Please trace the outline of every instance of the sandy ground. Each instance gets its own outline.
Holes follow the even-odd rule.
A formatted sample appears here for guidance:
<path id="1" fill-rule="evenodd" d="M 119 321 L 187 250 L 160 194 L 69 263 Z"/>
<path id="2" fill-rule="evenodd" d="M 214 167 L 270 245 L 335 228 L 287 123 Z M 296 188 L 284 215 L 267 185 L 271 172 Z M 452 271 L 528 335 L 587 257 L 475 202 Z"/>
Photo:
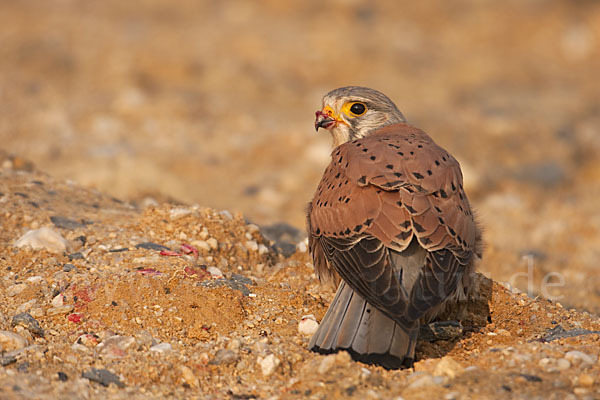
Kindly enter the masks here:
<path id="1" fill-rule="evenodd" d="M 597 334 L 543 343 L 535 341 L 553 327 L 597 329 L 596 315 L 600 312 L 600 214 L 597 206 L 600 193 L 600 79 L 600 4 L 592 1 L 535 0 L 495 2 L 479 0 L 400 2 L 350 0 L 289 2 L 198 1 L 84 2 L 65 0 L 50 2 L 27 0 L 0 3 L 0 268 L 3 272 L 0 329 L 21 335 L 27 342 L 0 336 L 3 351 L 19 351 L 0 371 L 4 383 L 2 397 L 95 396 L 108 393 L 116 397 L 206 394 L 243 398 L 295 395 L 299 397 L 414 396 L 503 397 L 598 397 L 597 369 L 569 359 L 570 367 L 555 373 L 556 363 L 574 348 L 596 356 Z M 304 210 L 329 159 L 330 138 L 314 134 L 313 119 L 323 93 L 348 83 L 377 87 L 393 98 L 411 123 L 425 130 L 461 162 L 468 194 L 484 228 L 485 254 L 480 272 L 497 282 L 508 282 L 530 296 L 512 295 L 496 284 L 490 306 L 493 324 L 476 327 L 452 344 L 422 344 L 417 371 L 389 372 L 338 359 L 333 362 L 304 351 L 307 339 L 298 333 L 297 322 L 308 313 L 320 320 L 333 293 L 316 285 L 306 253 L 291 254 L 303 238 Z M 13 247 L 26 231 L 49 226 L 67 239 L 70 248 L 55 254 Z M 105 368 L 119 375 L 127 387 L 104 389 L 80 376 L 92 368 Z M 199 244 L 200 256 L 161 256 L 157 250 L 134 247 L 148 241 L 180 252 L 181 243 Z M 453 377 L 434 371 L 444 353 L 468 369 Z M 20 312 L 29 312 L 46 332 L 40 338 L 12 320 Z M 273 353 L 280 363 L 272 374 L 263 376 L 257 360 Z M 211 363 L 218 349 L 232 350 L 227 363 Z M 227 279 L 210 288 L 215 277 L 206 268 L 218 267 Z M 273 232 L 283 232 L 278 223 L 287 223 L 288 235 L 272 246 Z M 425 370 L 425 389 L 409 389 Z M 49 219 L 60 215 L 76 222 L 56 225 Z M 163 342 L 173 347 L 163 353 L 152 347 Z M 65 383 L 56 378 L 59 370 L 69 377 Z M 327 373 L 315 374 L 322 362 Z M 512 336 L 495 335 L 502 328 Z"/>
<path id="2" fill-rule="evenodd" d="M 105 195 L 35 172 L 3 170 L 0 176 L 4 223 L 0 238 L 4 250 L 0 259 L 0 344 L 2 352 L 0 375 L 0 398 L 105 398 L 188 397 L 249 399 L 316 398 L 448 398 L 597 398 L 600 394 L 599 379 L 600 319 L 588 313 L 567 309 L 559 303 L 529 297 L 524 293 L 512 292 L 482 276 L 477 279 L 481 296 L 472 300 L 462 318 L 463 333 L 456 337 L 419 342 L 415 368 L 396 372 L 352 361 L 347 353 L 325 356 L 306 350 L 309 337 L 299 327 L 310 313 L 319 322 L 332 298 L 333 290 L 319 285 L 306 252 L 301 249 L 287 258 L 273 249 L 273 243 L 264 238 L 258 226 L 246 222 L 241 215 L 202 207 L 150 206 L 141 210 Z M 17 239 L 29 230 L 50 229 L 64 239 L 49 242 L 37 250 L 19 246 Z M 193 245 L 198 254 L 188 251 L 184 245 Z M 90 380 L 92 370 L 103 376 Z"/>

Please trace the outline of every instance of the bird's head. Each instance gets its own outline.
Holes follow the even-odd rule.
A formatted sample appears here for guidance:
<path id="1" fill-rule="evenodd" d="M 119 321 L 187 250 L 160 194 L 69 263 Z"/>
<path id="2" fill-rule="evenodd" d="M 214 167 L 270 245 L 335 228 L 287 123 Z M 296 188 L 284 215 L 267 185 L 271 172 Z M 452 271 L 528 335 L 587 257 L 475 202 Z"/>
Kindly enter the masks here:
<path id="1" fill-rule="evenodd" d="M 380 92 L 366 87 L 349 86 L 336 89 L 326 94 L 323 98 L 322 109 L 316 112 L 315 129 L 323 128 L 329 130 L 332 135 L 335 147 L 349 141 L 367 136 L 379 128 L 389 125 L 406 121 L 403 115 L 389 98 Z"/>

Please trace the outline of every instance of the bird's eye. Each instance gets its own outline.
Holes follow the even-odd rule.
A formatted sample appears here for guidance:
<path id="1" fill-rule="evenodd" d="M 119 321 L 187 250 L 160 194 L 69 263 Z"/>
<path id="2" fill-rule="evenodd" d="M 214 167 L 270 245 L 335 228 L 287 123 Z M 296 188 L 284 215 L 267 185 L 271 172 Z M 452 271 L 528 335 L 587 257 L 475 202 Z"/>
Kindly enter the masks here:
<path id="1" fill-rule="evenodd" d="M 351 104 L 349 111 L 355 116 L 359 116 L 364 114 L 367 110 L 366 105 L 360 102 L 356 102 Z"/>

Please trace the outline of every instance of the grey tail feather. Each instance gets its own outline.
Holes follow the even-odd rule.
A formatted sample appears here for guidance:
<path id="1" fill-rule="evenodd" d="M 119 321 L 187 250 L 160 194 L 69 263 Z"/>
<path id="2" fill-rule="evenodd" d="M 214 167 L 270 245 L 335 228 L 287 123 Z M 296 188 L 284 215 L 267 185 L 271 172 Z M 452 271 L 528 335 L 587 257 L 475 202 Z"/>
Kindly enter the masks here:
<path id="1" fill-rule="evenodd" d="M 311 339 L 309 349 L 313 351 L 325 354 L 343 350 L 348 351 L 355 360 L 371 364 L 377 364 L 389 369 L 393 369 L 411 367 L 414 361 L 415 346 L 419 329 L 418 325 L 409 331 L 403 328 L 384 314 L 369 304 L 343 281 L 339 286 L 335 297 L 325 315 L 317 331 Z"/>

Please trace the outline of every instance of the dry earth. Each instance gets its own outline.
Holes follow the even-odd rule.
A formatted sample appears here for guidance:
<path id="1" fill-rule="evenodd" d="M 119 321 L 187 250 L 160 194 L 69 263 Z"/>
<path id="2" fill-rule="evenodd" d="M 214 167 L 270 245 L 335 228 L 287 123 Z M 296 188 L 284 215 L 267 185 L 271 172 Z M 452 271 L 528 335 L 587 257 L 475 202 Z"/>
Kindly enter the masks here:
<path id="1" fill-rule="evenodd" d="M 298 325 L 311 313 L 320 321 L 334 292 L 319 285 L 302 244 L 288 259 L 274 249 L 273 243 L 264 238 L 258 226 L 246 222 L 242 216 L 197 206 L 150 206 L 141 210 L 104 194 L 54 179 L 42 173 L 4 168 L 0 173 L 0 202 L 2 206 L 0 308 L 0 398 L 108 398 L 189 397 L 243 399 L 324 398 L 437 398 L 456 399 L 479 398 L 598 398 L 600 394 L 600 318 L 545 300 L 532 298 L 479 276 L 481 297 L 471 301 L 462 321 L 464 332 L 457 337 L 419 344 L 414 370 L 390 371 L 352 361 L 347 353 L 324 356 L 306 350 L 309 336 L 302 333 Z M 64 237 L 34 250 L 28 246 L 16 247 L 17 241 L 26 231 L 47 228 Z M 90 380 L 92 370 L 101 376 Z"/>

